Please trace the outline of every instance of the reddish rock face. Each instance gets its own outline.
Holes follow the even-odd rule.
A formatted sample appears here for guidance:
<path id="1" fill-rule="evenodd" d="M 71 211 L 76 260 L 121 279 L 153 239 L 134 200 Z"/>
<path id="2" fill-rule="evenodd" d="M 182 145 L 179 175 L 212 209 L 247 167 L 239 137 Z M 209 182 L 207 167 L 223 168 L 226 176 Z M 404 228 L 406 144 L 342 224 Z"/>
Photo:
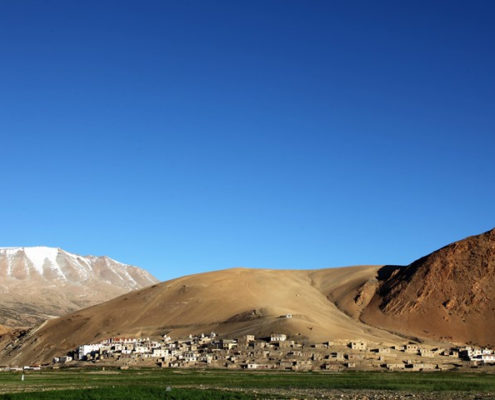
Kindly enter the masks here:
<path id="1" fill-rule="evenodd" d="M 389 277 L 382 281 L 375 295 L 361 317 L 365 322 L 406 335 L 485 345 L 495 345 L 495 229 L 483 234 L 467 238 L 444 247 L 414 262 L 407 267 L 399 268 Z"/>

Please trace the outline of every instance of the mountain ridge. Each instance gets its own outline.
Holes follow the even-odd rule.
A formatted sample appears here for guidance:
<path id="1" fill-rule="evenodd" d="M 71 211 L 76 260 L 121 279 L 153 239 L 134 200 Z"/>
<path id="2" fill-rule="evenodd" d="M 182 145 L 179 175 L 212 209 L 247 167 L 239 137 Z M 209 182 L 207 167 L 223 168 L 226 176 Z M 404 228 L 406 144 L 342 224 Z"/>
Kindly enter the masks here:
<path id="1" fill-rule="evenodd" d="M 247 334 L 265 337 L 278 332 L 300 341 L 314 343 L 336 340 L 365 340 L 377 343 L 403 344 L 410 340 L 423 341 L 435 344 L 444 343 L 495 345 L 495 273 L 495 229 L 450 244 L 405 266 L 363 266 L 306 270 L 280 270 L 236 268 L 184 276 L 125 294 L 105 302 L 48 321 L 20 339 L 15 346 L 1 351 L 0 358 L 4 363 L 48 362 L 54 356 L 63 354 L 80 345 L 115 336 L 159 336 L 166 334 L 179 337 L 213 331 L 224 337 L 236 337 Z"/>
<path id="2" fill-rule="evenodd" d="M 106 256 L 82 256 L 71 253 L 59 248 L 40 246 L 31 247 L 0 247 L 0 324 L 14 327 L 31 326 L 49 318 L 102 302 L 126 292 L 142 288 L 158 282 L 151 274 L 137 267 L 121 263 Z"/>
<path id="3" fill-rule="evenodd" d="M 361 319 L 366 323 L 403 333 L 407 332 L 434 339 L 495 346 L 495 228 L 478 235 L 473 235 L 466 238 L 449 244 L 413 262 L 407 266 L 396 270 L 388 277 L 381 282 L 369 304 L 363 311 Z"/>

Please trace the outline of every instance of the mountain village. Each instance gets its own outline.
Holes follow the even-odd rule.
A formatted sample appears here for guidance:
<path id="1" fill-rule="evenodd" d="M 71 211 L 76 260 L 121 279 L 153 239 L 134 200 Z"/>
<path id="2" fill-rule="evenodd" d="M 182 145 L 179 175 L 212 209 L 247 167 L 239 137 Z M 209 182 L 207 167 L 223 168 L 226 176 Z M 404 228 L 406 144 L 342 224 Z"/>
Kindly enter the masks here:
<path id="1" fill-rule="evenodd" d="M 219 338 L 213 333 L 173 340 L 170 336 L 164 335 L 160 341 L 143 338 L 113 337 L 97 343 L 82 345 L 69 354 L 53 359 L 52 367 L 58 368 L 61 364 L 74 365 L 93 363 L 119 365 L 123 369 L 141 366 L 158 366 L 164 368 L 196 368 L 201 367 L 257 370 L 264 369 L 301 371 L 314 371 L 319 370 L 338 371 L 347 369 L 370 370 L 393 370 L 416 371 L 448 370 L 458 367 L 468 367 L 475 368 L 482 365 L 495 364 L 495 355 L 494 350 L 469 347 L 443 348 L 411 343 L 403 345 L 388 346 L 362 341 L 339 341 L 308 345 L 289 340 L 285 334 L 273 334 L 269 337 L 260 339 L 252 335 L 245 335 L 236 339 Z"/>

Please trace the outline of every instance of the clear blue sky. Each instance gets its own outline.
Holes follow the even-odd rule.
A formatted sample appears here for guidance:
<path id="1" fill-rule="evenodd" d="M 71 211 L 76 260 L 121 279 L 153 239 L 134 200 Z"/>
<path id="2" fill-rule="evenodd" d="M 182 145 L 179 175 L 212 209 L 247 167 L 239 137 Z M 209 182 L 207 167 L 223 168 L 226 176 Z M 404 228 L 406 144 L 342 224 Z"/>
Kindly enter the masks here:
<path id="1" fill-rule="evenodd" d="M 451 241 L 495 227 L 495 3 L 491 1 L 153 1 L 78 1 L 6 0 L 0 2 L 0 246 L 49 245 L 82 254 L 105 255 L 146 268 L 162 280 L 190 273 L 237 266 L 272 268 L 315 268 L 360 264 L 407 263 Z"/>

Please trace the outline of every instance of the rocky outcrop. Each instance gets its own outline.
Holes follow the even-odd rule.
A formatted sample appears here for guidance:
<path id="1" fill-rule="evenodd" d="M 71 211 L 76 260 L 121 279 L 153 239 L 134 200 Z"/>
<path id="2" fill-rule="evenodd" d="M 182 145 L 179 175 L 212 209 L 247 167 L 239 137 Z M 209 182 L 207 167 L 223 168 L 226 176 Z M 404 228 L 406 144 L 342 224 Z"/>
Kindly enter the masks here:
<path id="1" fill-rule="evenodd" d="M 368 323 L 398 332 L 437 339 L 488 345 L 495 345 L 495 229 L 485 233 L 467 238 L 444 247 L 414 262 L 408 266 L 398 269 L 381 283 L 369 306 L 364 311 L 361 318 Z"/>

